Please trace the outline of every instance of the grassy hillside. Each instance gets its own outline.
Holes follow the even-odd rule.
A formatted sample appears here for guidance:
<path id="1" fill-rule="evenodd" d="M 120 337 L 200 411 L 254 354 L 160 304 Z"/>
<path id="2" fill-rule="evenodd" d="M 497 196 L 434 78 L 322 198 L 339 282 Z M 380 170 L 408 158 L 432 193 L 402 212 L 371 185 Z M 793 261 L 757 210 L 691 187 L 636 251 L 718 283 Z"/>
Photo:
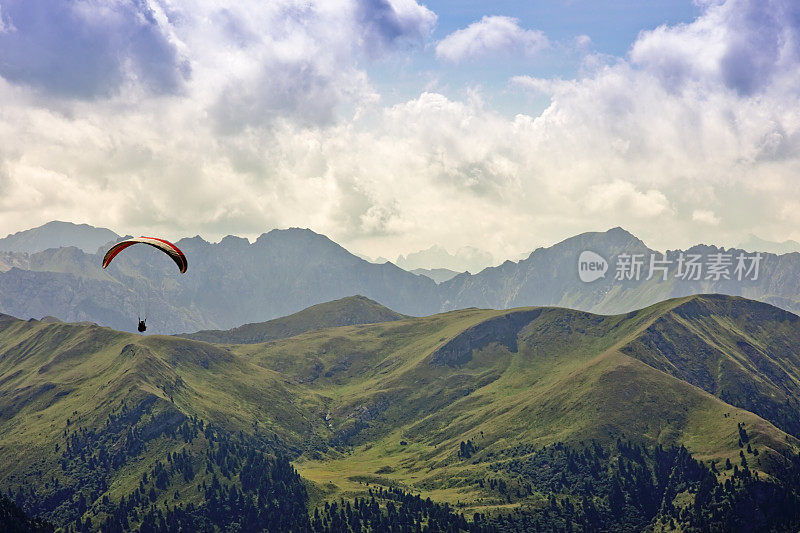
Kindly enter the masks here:
<path id="1" fill-rule="evenodd" d="M 365 298 L 347 299 L 308 309 L 260 331 L 293 336 L 261 343 L 216 345 L 185 338 L 131 335 L 92 325 L 0 318 L 0 462 L 0 487 L 30 514 L 64 525 L 116 528 L 162 523 L 192 529 L 220 527 L 244 513 L 268 528 L 334 530 L 339 515 L 324 506 L 321 519 L 297 512 L 343 498 L 359 502 L 358 513 L 383 521 L 391 503 L 451 525 L 464 520 L 447 508 L 425 507 L 410 496 L 417 493 L 469 515 L 482 512 L 490 522 L 513 510 L 515 519 L 550 526 L 602 516 L 607 528 L 640 529 L 661 519 L 686 524 L 732 520 L 730 501 L 747 500 L 759 515 L 739 521 L 765 524 L 779 488 L 792 509 L 800 480 L 799 442 L 793 435 L 800 347 L 796 316 L 762 304 L 729 297 L 697 296 L 667 301 L 631 314 L 604 316 L 558 308 L 525 308 L 504 311 L 469 309 L 420 318 L 398 317 Z M 377 315 L 391 317 L 382 322 L 318 329 L 323 323 Z M 282 502 L 276 509 L 260 507 L 263 498 Z M 636 517 L 628 523 L 613 522 L 621 515 Z M 637 510 L 622 512 L 625 500 Z M 379 489 L 377 507 L 368 504 Z"/>
<path id="2" fill-rule="evenodd" d="M 399 320 L 406 317 L 364 296 L 357 295 L 312 306 L 294 314 L 265 322 L 247 324 L 228 330 L 206 330 L 178 336 L 213 343 L 242 344 L 259 343 L 298 335 L 307 331 L 348 325 L 384 322 Z"/>
<path id="3" fill-rule="evenodd" d="M 194 485 L 211 482 L 215 475 L 223 480 L 242 465 L 229 460 L 254 450 L 271 457 L 273 453 L 295 455 L 302 450 L 324 447 L 324 439 L 312 422 L 314 397 L 271 371 L 255 365 L 213 345 L 166 337 L 141 337 L 91 325 L 26 322 L 3 316 L 0 328 L 0 453 L 4 466 L 0 475 L 0 484 L 12 493 L 24 488 L 23 497 L 31 509 L 63 526 L 64 521 L 93 516 L 95 525 L 108 518 L 104 497 L 114 502 L 144 492 L 147 502 L 165 506 L 167 501 L 200 504 L 202 499 Z M 173 454 L 188 454 L 191 476 L 175 478 L 159 487 L 153 477 Z M 218 448 L 220 439 L 237 438 L 244 443 L 219 456 L 220 465 L 209 464 L 202 458 Z M 28 490 L 47 496 L 45 501 L 24 494 Z M 86 501 L 86 506 L 76 506 L 77 501 Z M 157 491 L 150 497 L 149 487 Z"/>
<path id="4" fill-rule="evenodd" d="M 625 354 L 623 349 L 682 301 L 673 301 L 629 315 L 605 317 L 561 309 L 529 309 L 506 312 L 469 310 L 387 324 L 322 331 L 258 346 L 236 348 L 237 352 L 281 373 L 287 374 L 329 399 L 327 418 L 342 456 L 334 452 L 316 460 L 302 459 L 298 464 L 301 474 L 333 490 L 351 494 L 365 491 L 367 482 L 420 490 L 440 500 L 466 504 L 472 509 L 500 504 L 478 486 L 505 451 L 527 445 L 537 448 L 559 442 L 634 440 L 647 445 L 684 445 L 699 458 L 721 461 L 738 458 L 739 424 L 745 426 L 762 450 L 756 466 L 768 471 L 774 459 L 794 448 L 797 442 L 772 424 Z M 459 443 L 470 439 L 479 450 L 469 462 L 458 459 Z"/>
<path id="5" fill-rule="evenodd" d="M 729 403 L 749 410 L 775 423 L 795 436 L 800 436 L 800 362 L 797 349 L 800 344 L 800 317 L 769 305 L 735 297 L 709 295 L 679 300 L 681 304 L 657 319 L 644 331 L 623 348 L 623 352 L 667 373 L 693 384 Z"/>

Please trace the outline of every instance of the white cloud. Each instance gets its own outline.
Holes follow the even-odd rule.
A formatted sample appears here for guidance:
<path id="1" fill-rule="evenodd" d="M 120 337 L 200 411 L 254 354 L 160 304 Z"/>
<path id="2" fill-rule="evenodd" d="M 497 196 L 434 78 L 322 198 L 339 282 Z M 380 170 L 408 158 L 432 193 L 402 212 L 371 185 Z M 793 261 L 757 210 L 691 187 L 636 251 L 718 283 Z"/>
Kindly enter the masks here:
<path id="1" fill-rule="evenodd" d="M 158 5 L 124 0 L 101 2 L 94 0 L 82 0 L 74 2 L 33 2 L 25 0 L 4 0 L 0 17 L 0 77 L 35 88 L 46 93 L 66 97 L 93 98 L 111 96 L 132 79 L 138 80 L 138 84 L 157 94 L 178 92 L 191 71 L 189 64 L 172 41 Z"/>
<path id="2" fill-rule="evenodd" d="M 698 209 L 693 211 L 692 216 L 692 220 L 706 224 L 715 226 L 720 224 L 720 220 L 713 211 L 704 209 Z"/>
<path id="3" fill-rule="evenodd" d="M 436 21 L 435 14 L 412 0 L 242 1 L 223 8 L 213 1 L 189 0 L 167 3 L 120 0 L 99 4 L 93 0 L 56 4 L 45 13 L 36 5 L 18 0 L 2 0 L 4 27 L 15 31 L 0 35 L 4 50 L 15 55 L 0 68 L 0 159 L 5 179 L 0 179 L 4 206 L 0 224 L 14 226 L 26 221 L 62 217 L 111 224 L 125 232 L 130 226 L 173 232 L 256 232 L 279 224 L 302 205 L 313 205 L 318 194 L 329 195 L 331 184 L 315 173 L 325 161 L 311 162 L 302 146 L 289 155 L 276 149 L 275 134 L 289 130 L 302 142 L 305 128 L 334 124 L 342 116 L 352 115 L 348 108 L 370 105 L 378 99 L 359 63 L 363 59 L 426 38 Z M 180 58 L 181 86 L 154 87 L 149 80 L 166 72 L 159 64 L 162 58 Z M 316 225 L 316 214 L 294 220 L 300 225 Z M 83 64 L 91 65 L 92 76 L 74 70 Z"/>
<path id="4" fill-rule="evenodd" d="M 361 45 L 366 51 L 371 52 L 384 49 L 394 45 L 399 41 L 420 40 L 427 38 L 432 31 L 437 18 L 434 13 L 414 0 L 357 0 L 357 19 L 361 24 L 363 40 Z"/>
<path id="5" fill-rule="evenodd" d="M 584 200 L 583 204 L 590 214 L 601 214 L 608 212 L 619 214 L 623 213 L 629 216 L 639 218 L 651 218 L 669 214 L 672 210 L 667 199 L 664 194 L 657 190 L 652 189 L 645 192 L 638 191 L 632 183 L 619 180 L 591 186 Z"/>
<path id="6" fill-rule="evenodd" d="M 509 81 L 509 85 L 516 86 L 535 92 L 550 96 L 558 91 L 564 90 L 575 86 L 575 82 L 554 78 L 541 78 L 524 75 L 513 76 Z"/>
<path id="7" fill-rule="evenodd" d="M 430 91 L 392 106 L 383 106 L 362 65 L 376 48 L 382 53 L 428 34 L 436 16 L 416 3 L 262 2 L 254 0 L 219 9 L 214 2 L 166 3 L 154 20 L 174 56 L 190 61 L 190 75 L 180 80 L 180 90 L 155 91 L 142 86 L 135 70 L 123 70 L 124 82 L 106 96 L 52 95 L 29 80 L 0 80 L 0 229 L 12 232 L 54 219 L 93 223 L 124 233 L 155 232 L 176 237 L 200 233 L 212 240 L 230 232 L 252 237 L 273 227 L 307 226 L 372 256 L 396 257 L 398 251 L 426 249 L 437 242 L 452 250 L 472 245 L 501 260 L 578 232 L 622 225 L 659 250 L 701 241 L 734 244 L 750 233 L 798 239 L 800 183 L 800 62 L 797 58 L 798 20 L 794 3 L 730 0 L 724 5 L 711 4 L 697 22 L 642 33 L 626 59 L 588 55 L 580 78 L 560 81 L 520 75 L 511 85 L 548 94 L 550 105 L 538 118 L 522 114 L 509 118 L 491 110 L 475 92 L 463 102 Z M 723 60 L 739 47 L 759 49 L 745 55 L 761 77 L 753 84 L 740 81 Z M 777 23 L 756 45 L 747 35 Z M 747 15 L 761 5 L 768 23 Z"/>
<path id="8" fill-rule="evenodd" d="M 577 49 L 582 50 L 586 50 L 590 48 L 593 43 L 591 37 L 585 34 L 577 36 L 574 40 L 574 44 Z"/>
<path id="9" fill-rule="evenodd" d="M 600 185 L 599 193 L 585 205 L 614 204 L 603 187 L 618 180 L 631 185 L 627 190 L 658 191 L 673 208 L 659 215 L 659 225 L 640 222 L 621 223 L 657 246 L 676 246 L 698 241 L 732 243 L 754 227 L 792 237 L 790 200 L 798 195 L 800 184 L 793 176 L 800 167 L 800 57 L 797 53 L 800 31 L 800 7 L 794 2 L 731 1 L 709 4 L 707 12 L 693 23 L 643 32 L 631 50 L 630 61 L 598 61 L 590 55 L 584 77 L 568 81 L 519 76 L 511 84 L 549 95 L 552 105 L 535 122 L 548 146 L 549 160 L 563 163 L 551 172 L 561 180 L 573 180 L 589 167 Z M 723 205 L 738 216 L 722 217 L 702 206 Z"/>
<path id="10" fill-rule="evenodd" d="M 484 16 L 481 20 L 470 25 L 466 28 L 454 32 L 444 38 L 436 45 L 436 53 L 437 57 L 453 62 L 460 62 L 466 59 L 471 59 L 489 56 L 500 56 L 516 54 L 533 55 L 549 45 L 548 38 L 539 30 L 527 30 L 520 27 L 518 19 L 505 16 Z"/>
<path id="11" fill-rule="evenodd" d="M 17 29 L 7 19 L 4 15 L 2 5 L 0 5 L 0 33 L 4 33 L 14 31 Z"/>
<path id="12" fill-rule="evenodd" d="M 657 76 L 670 90 L 682 90 L 693 83 L 705 86 L 716 84 L 745 96 L 757 94 L 789 79 L 797 83 L 797 66 L 800 59 L 800 44 L 797 31 L 800 20 L 800 4 L 790 0 L 730 0 L 726 2 L 706 2 L 707 11 L 699 19 L 690 24 L 682 24 L 674 27 L 664 26 L 643 33 L 631 49 L 631 61 Z"/>

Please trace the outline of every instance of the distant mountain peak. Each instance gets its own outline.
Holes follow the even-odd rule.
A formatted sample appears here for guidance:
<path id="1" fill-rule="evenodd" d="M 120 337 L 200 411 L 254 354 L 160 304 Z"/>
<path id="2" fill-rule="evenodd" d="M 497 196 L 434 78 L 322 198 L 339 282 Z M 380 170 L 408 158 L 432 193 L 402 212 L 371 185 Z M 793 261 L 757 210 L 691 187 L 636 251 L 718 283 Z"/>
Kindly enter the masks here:
<path id="1" fill-rule="evenodd" d="M 469 271 L 478 272 L 494 263 L 494 257 L 489 253 L 472 246 L 464 246 L 459 248 L 452 254 L 440 244 L 435 244 L 426 249 L 404 255 L 399 255 L 394 263 L 401 268 L 410 271 L 417 269 L 434 270 L 444 269 L 459 272 Z"/>
<path id="2" fill-rule="evenodd" d="M 400 320 L 406 316 L 396 312 L 365 296 L 358 294 L 343 298 L 310 306 L 294 314 L 264 322 L 250 323 L 228 330 L 207 330 L 179 336 L 207 342 L 252 344 L 290 337 L 314 330 L 343 326 Z"/>
<path id="3" fill-rule="evenodd" d="M 519 263 L 527 263 L 545 255 L 556 253 L 578 253 L 588 250 L 600 253 L 612 254 L 624 249 L 630 251 L 639 250 L 643 251 L 650 250 L 644 242 L 628 231 L 620 227 L 615 227 L 605 231 L 599 231 L 585 232 L 565 239 L 549 247 L 539 247 Z"/>
<path id="4" fill-rule="evenodd" d="M 780 242 L 763 239 L 751 233 L 744 241 L 738 244 L 737 248 L 743 249 L 749 252 L 759 252 L 772 253 L 779 255 L 796 252 L 800 252 L 800 243 L 793 240 L 787 240 Z"/>
<path id="5" fill-rule="evenodd" d="M 31 253 L 43 251 L 47 249 L 74 246 L 88 253 L 96 253 L 99 248 L 108 243 L 119 239 L 119 235 L 109 229 L 96 227 L 86 224 L 76 224 L 71 222 L 57 221 L 52 221 L 37 227 L 17 232 L 0 239 L 0 251 Z"/>
<path id="6" fill-rule="evenodd" d="M 314 241 L 336 243 L 326 236 L 318 233 L 308 228 L 291 227 L 282 229 L 277 228 L 261 234 L 256 240 L 254 244 L 261 244 L 271 241 L 293 239 L 301 239 L 310 242 Z"/>
<path id="7" fill-rule="evenodd" d="M 228 235 L 220 240 L 219 244 L 225 246 L 250 246 L 250 241 L 246 238 L 233 235 Z"/>
<path id="8" fill-rule="evenodd" d="M 207 245 L 212 244 L 199 235 L 197 235 L 193 237 L 184 237 L 176 242 L 186 245 L 187 244 L 194 244 Z"/>
<path id="9" fill-rule="evenodd" d="M 636 238 L 632 233 L 626 230 L 620 226 L 616 226 L 609 229 L 604 233 L 611 235 L 617 235 L 624 236 L 630 238 Z"/>
<path id="10" fill-rule="evenodd" d="M 640 239 L 630 232 L 619 226 L 616 226 L 604 232 L 589 232 L 581 235 L 593 236 L 598 239 L 611 243 L 618 244 L 629 244 L 634 243 L 646 247 L 645 243 Z"/>
<path id="11" fill-rule="evenodd" d="M 433 280 L 438 284 L 450 280 L 461 273 L 448 269 L 441 268 L 431 269 L 416 268 L 409 272 L 427 277 Z"/>

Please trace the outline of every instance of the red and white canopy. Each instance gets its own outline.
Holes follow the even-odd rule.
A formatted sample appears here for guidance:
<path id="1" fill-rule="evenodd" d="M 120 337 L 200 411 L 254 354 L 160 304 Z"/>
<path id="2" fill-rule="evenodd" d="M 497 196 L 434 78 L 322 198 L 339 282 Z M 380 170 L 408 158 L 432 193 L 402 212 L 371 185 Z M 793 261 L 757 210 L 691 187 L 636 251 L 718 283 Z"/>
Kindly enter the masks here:
<path id="1" fill-rule="evenodd" d="M 139 237 L 122 241 L 111 247 L 105 255 L 103 260 L 102 267 L 106 268 L 114 258 L 123 250 L 135 244 L 142 243 L 155 247 L 169 255 L 177 265 L 181 273 L 185 273 L 188 266 L 186 258 L 182 251 L 175 245 L 163 239 L 152 237 Z"/>

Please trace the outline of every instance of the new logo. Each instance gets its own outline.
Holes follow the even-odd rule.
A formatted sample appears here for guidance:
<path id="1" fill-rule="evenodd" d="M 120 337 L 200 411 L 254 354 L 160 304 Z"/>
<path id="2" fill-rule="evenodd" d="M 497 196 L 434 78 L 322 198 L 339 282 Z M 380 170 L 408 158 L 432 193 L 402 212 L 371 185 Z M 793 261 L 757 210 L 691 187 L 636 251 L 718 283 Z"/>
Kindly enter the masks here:
<path id="1" fill-rule="evenodd" d="M 603 257 L 596 253 L 591 251 L 583 251 L 580 255 L 578 261 L 578 271 L 581 281 L 588 283 L 604 277 L 608 269 L 608 263 Z"/>

